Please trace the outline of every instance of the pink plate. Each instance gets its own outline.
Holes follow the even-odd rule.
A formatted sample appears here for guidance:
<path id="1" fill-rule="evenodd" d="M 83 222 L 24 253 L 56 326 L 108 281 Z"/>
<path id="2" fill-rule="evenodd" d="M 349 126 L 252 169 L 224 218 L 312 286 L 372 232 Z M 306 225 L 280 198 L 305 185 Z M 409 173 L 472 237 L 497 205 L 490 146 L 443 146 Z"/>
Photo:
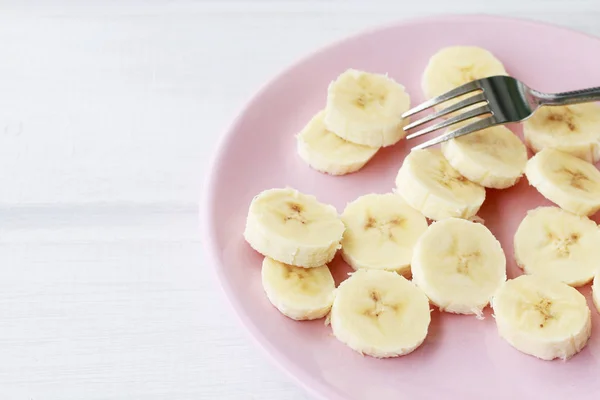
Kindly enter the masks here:
<path id="1" fill-rule="evenodd" d="M 297 156 L 294 136 L 312 116 L 324 106 L 327 84 L 348 67 L 387 74 L 406 86 L 414 105 L 424 100 L 420 87 L 421 74 L 430 56 L 441 47 L 461 44 L 478 45 L 490 50 L 503 62 L 510 74 L 543 91 L 561 91 L 599 85 L 600 81 L 600 40 L 562 28 L 527 21 L 487 16 L 454 16 L 432 18 L 400 23 L 356 36 L 321 50 L 298 63 L 273 80 L 253 98 L 225 135 L 214 160 L 206 188 L 205 202 L 201 208 L 205 247 L 226 295 L 244 326 L 274 361 L 317 397 L 331 400 L 370 399 L 386 400 L 417 399 L 506 399 L 513 396 L 519 399 L 597 399 L 600 392 L 600 318 L 593 308 L 593 336 L 585 349 L 569 361 L 542 361 L 516 351 L 499 337 L 489 309 L 484 320 L 433 312 L 430 332 L 424 344 L 412 354 L 400 358 L 381 360 L 361 356 L 337 341 L 323 321 L 295 322 L 281 315 L 269 302 L 263 292 L 260 279 L 261 256 L 248 247 L 242 236 L 248 206 L 254 195 L 268 188 L 290 186 L 336 206 L 340 212 L 347 202 L 369 192 L 389 192 L 394 186 L 394 178 L 409 147 L 405 141 L 379 152 L 362 171 L 342 177 L 328 176 L 312 170 Z M 508 257 L 508 275 L 513 278 L 520 273 L 512 258 L 512 238 L 518 224 L 528 209 L 548 203 L 523 178 L 517 186 L 504 191 L 490 191 L 479 215 L 501 242 Z M 331 266 L 338 283 L 349 269 L 337 258 Z M 591 304 L 589 285 L 582 290 Z"/>

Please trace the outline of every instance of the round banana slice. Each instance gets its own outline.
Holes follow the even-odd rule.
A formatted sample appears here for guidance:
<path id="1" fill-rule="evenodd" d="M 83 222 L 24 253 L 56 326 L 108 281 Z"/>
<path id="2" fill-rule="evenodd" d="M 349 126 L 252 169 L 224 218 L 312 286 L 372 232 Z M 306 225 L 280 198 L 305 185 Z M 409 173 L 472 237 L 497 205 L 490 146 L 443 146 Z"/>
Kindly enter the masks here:
<path id="1" fill-rule="evenodd" d="M 334 175 L 343 175 L 358 171 L 377 153 L 378 148 L 361 145 L 346 141 L 335 134 L 325 129 L 324 121 L 325 111 L 319 111 L 308 123 L 297 136 L 297 149 L 300 156 L 309 166 L 318 171 Z"/>
<path id="2" fill-rule="evenodd" d="M 600 230 L 595 222 L 584 216 L 578 216 L 556 207 L 539 207 L 528 212 L 515 233 L 514 242 L 515 257 L 518 265 L 528 274 L 540 275 L 559 280 L 569 285 L 576 287 L 589 283 L 600 266 L 600 262 L 597 256 L 597 252 L 600 247 Z"/>
<path id="3" fill-rule="evenodd" d="M 441 221 L 434 222 L 421 237 L 415 247 L 411 266 L 414 283 L 423 290 L 433 304 L 443 311 L 460 314 L 471 314 L 482 315 L 482 311 L 488 304 L 493 294 L 506 279 L 506 259 L 501 245 L 491 232 L 482 224 L 457 218 L 449 218 Z"/>
<path id="4" fill-rule="evenodd" d="M 592 163 L 600 162 L 600 106 L 596 103 L 584 103 L 567 106 L 553 106 L 543 107 L 536 111 L 533 116 L 524 122 L 523 129 L 525 141 L 534 152 L 538 152 L 545 148 L 553 148 L 572 155 Z"/>
<path id="5" fill-rule="evenodd" d="M 331 273 L 327 265 L 314 268 L 303 268 L 282 263 L 266 257 L 263 261 L 261 273 L 263 288 L 270 302 L 284 315 L 295 320 L 312 320 L 322 318 L 329 313 L 334 299 L 335 283 Z"/>
<path id="6" fill-rule="evenodd" d="M 495 126 L 442 143 L 441 150 L 451 166 L 456 169 L 459 173 L 471 181 L 489 188 L 502 189 L 510 187 L 517 183 L 523 174 L 528 158 L 526 147 L 516 135 L 504 126 Z"/>
<path id="7" fill-rule="evenodd" d="M 338 287 L 331 311 L 330 317 L 331 327 L 336 338 L 357 352 L 379 358 L 395 357 L 409 354 L 421 345 L 426 338 L 431 318 L 428 300 L 424 293 L 404 277 L 391 271 L 361 269 L 355 272 Z"/>
<path id="8" fill-rule="evenodd" d="M 491 301 L 499 335 L 515 348 L 524 353 L 545 360 L 550 360 L 558 358 L 565 360 L 576 354 L 585 347 L 590 337 L 592 328 L 591 319 L 591 312 L 583 295 L 575 289 L 562 282 L 537 275 L 523 275 L 514 279 L 506 281 L 496 293 Z"/>
<path id="9" fill-rule="evenodd" d="M 414 245 L 420 236 L 424 233 L 428 226 L 425 217 L 404 202 L 400 196 L 392 193 L 386 194 L 370 194 L 362 196 L 347 205 L 341 217 L 346 227 L 342 242 L 342 255 L 345 261 L 354 269 L 367 268 L 391 270 L 406 275 L 410 275 L 410 264 Z"/>
<path id="10" fill-rule="evenodd" d="M 432 56 L 429 61 L 422 76 L 422 88 L 426 97 L 431 98 L 435 97 L 464 84 L 474 80 L 497 75 L 508 75 L 502 63 L 489 51 L 479 47 L 473 46 L 449 46 L 441 49 Z M 442 109 L 467 97 L 461 96 L 453 100 L 442 103 L 435 108 Z M 471 109 L 479 106 L 482 104 L 472 106 Z"/>
<path id="11" fill-rule="evenodd" d="M 329 85 L 328 89 L 324 123 L 328 129 L 347 141 L 372 147 L 383 147 L 393 145 L 406 135 L 402 128 L 406 124 L 401 115 L 410 108 L 410 98 L 404 87 L 386 75 L 369 73 L 353 69 L 348 69 Z"/>
<path id="12" fill-rule="evenodd" d="M 439 149 L 425 149 L 423 150 L 413 150 L 405 159 L 397 175 L 396 180 L 397 193 L 412 207 L 416 209 L 429 219 L 438 220 L 450 217 L 456 217 L 468 219 L 474 216 L 479 210 L 484 201 L 486 192 L 484 187 L 470 181 L 453 168 L 444 157 Z"/>
<path id="13" fill-rule="evenodd" d="M 245 240 L 257 251 L 263 255 L 287 264 L 309 268 L 322 266 L 331 261 L 337 251 L 341 247 L 340 243 L 345 228 L 334 207 L 320 202 L 313 196 L 305 194 L 290 188 L 277 188 L 264 191 L 255 197 L 250 204 L 244 232 Z"/>
<path id="14" fill-rule="evenodd" d="M 530 184 L 536 188 L 544 197 L 553 202 L 565 210 L 578 215 L 590 216 L 600 209 L 600 171 L 593 165 L 569 154 L 550 148 L 545 148 L 530 159 L 527 163 L 525 173 Z"/>

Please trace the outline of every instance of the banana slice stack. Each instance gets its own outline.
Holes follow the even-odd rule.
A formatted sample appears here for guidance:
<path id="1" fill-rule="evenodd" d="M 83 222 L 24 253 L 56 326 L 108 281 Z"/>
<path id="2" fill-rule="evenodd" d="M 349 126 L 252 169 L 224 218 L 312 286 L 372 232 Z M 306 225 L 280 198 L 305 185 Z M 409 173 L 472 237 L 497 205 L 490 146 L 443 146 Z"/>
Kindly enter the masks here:
<path id="1" fill-rule="evenodd" d="M 261 276 L 266 299 L 283 315 L 297 321 L 327 318 L 335 338 L 356 352 L 378 358 L 405 356 L 426 342 L 431 320 L 431 304 L 443 313 L 465 314 L 483 319 L 485 307 L 492 307 L 499 337 L 521 352 L 544 360 L 569 359 L 586 347 L 592 335 L 591 312 L 584 297 L 576 288 L 592 282 L 592 301 L 600 313 L 600 228 L 590 217 L 600 209 L 600 170 L 593 164 L 600 161 L 600 106 L 595 103 L 542 109 L 524 123 L 524 141 L 504 126 L 493 127 L 443 143 L 439 149 L 411 150 L 397 171 L 393 193 L 368 193 L 349 201 L 341 214 L 331 205 L 320 202 L 316 197 L 288 187 L 263 190 L 250 203 L 243 235 L 247 243 L 263 257 Z M 296 136 L 298 155 L 313 169 L 333 176 L 358 172 L 374 157 L 380 148 L 394 145 L 404 137 L 402 113 L 410 108 L 410 98 L 403 86 L 386 75 L 348 69 L 328 85 L 326 106 L 311 118 Z M 527 213 L 513 235 L 514 258 L 524 275 L 507 278 L 507 257 L 500 243 L 477 215 L 485 201 L 487 189 L 504 190 L 515 185 L 524 177 L 540 194 L 556 205 L 536 207 Z M 507 73 L 502 63 L 490 51 L 474 46 L 452 46 L 436 51 L 427 64 L 421 82 L 425 96 L 431 98 L 474 79 Z M 329 267 L 337 252 L 354 271 L 337 287 Z M 535 155 L 528 159 L 527 146 Z"/>
<path id="2" fill-rule="evenodd" d="M 365 195 L 348 204 L 342 215 L 338 215 L 334 207 L 320 202 L 314 197 L 290 188 L 267 189 L 252 199 L 248 212 L 244 237 L 249 245 L 264 256 L 261 273 L 264 292 L 272 305 L 284 315 L 294 320 L 315 320 L 329 315 L 334 336 L 357 352 L 379 358 L 392 357 L 409 354 L 424 342 L 430 321 L 429 301 L 424 292 L 398 273 L 409 274 L 414 245 L 427 228 L 426 218 L 405 203 L 400 196 L 393 193 Z M 357 271 L 337 288 L 328 265 L 342 245 L 344 258 Z"/>
<path id="3" fill-rule="evenodd" d="M 402 85 L 385 75 L 365 72 L 354 69 L 348 69 L 337 77 L 328 87 L 325 109 L 318 112 L 297 135 L 297 151 L 301 159 L 315 170 L 332 175 L 344 175 L 358 171 L 370 161 L 380 148 L 393 145 L 406 136 L 402 128 L 407 123 L 400 116 L 410 108 L 410 98 Z"/>
<path id="4" fill-rule="evenodd" d="M 269 301 L 284 315 L 295 320 L 312 320 L 322 318 L 329 313 L 334 300 L 335 282 L 327 264 L 332 260 L 339 248 L 345 228 L 336 210 L 333 206 L 319 202 L 314 196 L 308 195 L 291 188 L 276 188 L 263 191 L 253 198 L 248 211 L 244 233 L 245 240 L 252 248 L 264 256 L 261 272 L 263 288 Z"/>

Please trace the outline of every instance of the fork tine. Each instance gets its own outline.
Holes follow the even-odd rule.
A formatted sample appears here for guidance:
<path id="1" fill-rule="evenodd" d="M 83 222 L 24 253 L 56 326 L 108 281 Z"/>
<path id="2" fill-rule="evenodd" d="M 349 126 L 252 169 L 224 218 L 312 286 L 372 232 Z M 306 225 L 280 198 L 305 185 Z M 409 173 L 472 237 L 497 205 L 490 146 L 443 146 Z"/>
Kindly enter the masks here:
<path id="1" fill-rule="evenodd" d="M 433 120 L 463 108 L 480 102 L 487 101 L 487 100 L 483 93 L 479 93 L 479 94 L 469 97 L 446 108 L 426 116 L 403 127 L 403 130 L 406 131 Z"/>
<path id="2" fill-rule="evenodd" d="M 480 88 L 481 87 L 480 80 L 476 80 L 462 85 L 447 92 L 441 95 L 426 101 L 402 114 L 402 118 L 406 118 L 412 115 L 443 102 L 451 99 L 458 96 L 471 92 Z"/>
<path id="3" fill-rule="evenodd" d="M 463 113 L 423 129 L 411 134 L 406 137 L 409 140 L 423 135 L 434 131 L 454 124 L 486 113 L 491 113 L 491 110 L 488 104 L 485 105 L 472 110 L 467 111 Z"/>
<path id="4" fill-rule="evenodd" d="M 436 144 L 444 142 L 451 139 L 457 138 L 464 135 L 472 133 L 479 130 L 485 129 L 498 124 L 498 121 L 492 116 L 475 122 L 429 140 L 418 145 L 413 147 L 412 150 L 423 149 L 432 146 Z"/>

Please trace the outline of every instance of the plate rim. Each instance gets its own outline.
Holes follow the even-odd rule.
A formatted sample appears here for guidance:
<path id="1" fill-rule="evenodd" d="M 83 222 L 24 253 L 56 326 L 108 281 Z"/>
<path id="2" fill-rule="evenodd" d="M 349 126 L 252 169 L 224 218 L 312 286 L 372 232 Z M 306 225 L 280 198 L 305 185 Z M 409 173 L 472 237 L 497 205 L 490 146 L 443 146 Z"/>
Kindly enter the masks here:
<path id="1" fill-rule="evenodd" d="M 254 103 L 275 84 L 311 59 L 346 43 L 362 37 L 376 34 L 402 26 L 429 24 L 441 22 L 482 19 L 501 22 L 511 22 L 563 31 L 578 36 L 600 42 L 600 37 L 577 29 L 551 22 L 524 17 L 484 13 L 428 14 L 428 15 L 395 20 L 360 29 L 353 33 L 321 45 L 293 60 L 261 84 L 241 104 L 235 112 L 231 122 L 224 128 L 214 146 L 212 154 L 206 164 L 207 168 L 202 184 L 198 213 L 200 228 L 200 239 L 204 254 L 204 260 L 209 263 L 212 277 L 218 284 L 220 294 L 244 332 L 270 363 L 283 372 L 300 388 L 318 400 L 347 400 L 330 387 L 317 381 L 302 369 L 280 357 L 275 356 L 281 353 L 268 342 L 260 338 L 260 330 L 248 315 L 242 313 L 235 303 L 229 286 L 220 271 L 215 238 L 212 231 L 216 221 L 212 206 L 215 195 L 214 189 L 217 185 L 217 167 L 223 158 L 224 150 L 232 139 L 250 105 Z M 398 400 L 405 400 L 404 396 Z"/>

